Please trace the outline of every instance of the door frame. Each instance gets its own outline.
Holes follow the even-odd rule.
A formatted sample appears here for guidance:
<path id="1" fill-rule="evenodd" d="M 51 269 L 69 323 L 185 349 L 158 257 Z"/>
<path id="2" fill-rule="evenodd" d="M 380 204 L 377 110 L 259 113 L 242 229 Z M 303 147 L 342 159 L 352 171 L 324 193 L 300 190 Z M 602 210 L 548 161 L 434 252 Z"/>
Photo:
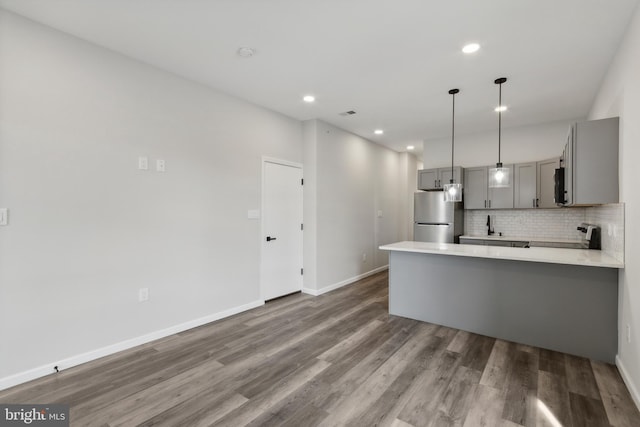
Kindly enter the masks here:
<path id="1" fill-rule="evenodd" d="M 279 164 L 277 165 L 292 167 L 300 169 L 301 175 L 304 178 L 304 171 L 302 163 L 295 162 L 267 156 L 262 156 L 261 161 L 261 199 L 260 230 L 258 238 L 259 239 L 260 255 L 259 288 L 260 300 L 264 302 L 265 301 L 264 294 L 265 296 L 263 278 L 264 266 L 263 239 L 266 231 L 265 228 L 265 187 L 266 189 L 265 181 L 266 163 Z M 304 249 L 304 233 L 303 235 L 303 241 L 301 251 Z M 302 281 L 301 291 L 305 284 Z M 302 208 L 304 213 L 304 200 Z M 304 259 L 304 252 L 303 254 L 303 261 Z"/>

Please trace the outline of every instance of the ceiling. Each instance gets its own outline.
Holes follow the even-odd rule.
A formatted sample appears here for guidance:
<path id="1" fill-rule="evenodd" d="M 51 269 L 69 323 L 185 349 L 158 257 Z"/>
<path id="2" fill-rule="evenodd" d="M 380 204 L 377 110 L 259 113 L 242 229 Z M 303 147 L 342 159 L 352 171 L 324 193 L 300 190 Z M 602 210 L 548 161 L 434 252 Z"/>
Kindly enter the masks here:
<path id="1" fill-rule="evenodd" d="M 422 141 L 451 135 L 451 87 L 462 90 L 456 97 L 456 133 L 461 134 L 495 129 L 498 88 L 493 82 L 498 77 L 508 77 L 503 87 L 503 101 L 510 109 L 502 115 L 504 128 L 585 116 L 619 44 L 638 0 L 191 0 L 0 0 L 0 7 L 232 95 L 300 120 L 317 118 L 402 152 L 409 143 L 422 151 Z M 468 56 L 461 52 L 462 46 L 471 41 L 481 44 L 481 50 Z M 238 57 L 237 49 L 246 46 L 256 50 L 251 58 Z M 302 96 L 315 94 L 316 103 L 303 103 Z M 339 113 L 354 109 L 355 115 L 344 117 Z M 385 130 L 382 136 L 372 134 L 378 128 Z"/>

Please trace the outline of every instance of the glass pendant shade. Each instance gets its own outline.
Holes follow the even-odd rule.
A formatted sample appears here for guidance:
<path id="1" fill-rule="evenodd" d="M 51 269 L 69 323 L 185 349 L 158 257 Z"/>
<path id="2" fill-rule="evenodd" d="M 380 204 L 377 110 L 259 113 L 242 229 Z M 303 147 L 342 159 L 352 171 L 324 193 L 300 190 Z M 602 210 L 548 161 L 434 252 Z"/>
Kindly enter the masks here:
<path id="1" fill-rule="evenodd" d="M 489 169 L 489 188 L 502 188 L 511 186 L 510 168 L 506 167 L 503 167 L 501 163 L 496 165 L 496 168 Z"/>
<path id="2" fill-rule="evenodd" d="M 445 202 L 462 202 L 462 185 L 459 183 L 454 183 L 453 182 L 444 185 L 444 198 Z"/>

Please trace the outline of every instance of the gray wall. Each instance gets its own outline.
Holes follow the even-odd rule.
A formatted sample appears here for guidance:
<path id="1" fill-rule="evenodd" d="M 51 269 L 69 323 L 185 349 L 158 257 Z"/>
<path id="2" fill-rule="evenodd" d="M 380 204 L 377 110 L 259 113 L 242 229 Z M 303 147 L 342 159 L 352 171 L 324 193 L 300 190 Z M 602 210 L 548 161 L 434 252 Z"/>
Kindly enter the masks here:
<path id="1" fill-rule="evenodd" d="M 10 226 L 0 228 L 0 378 L 215 313 L 254 303 L 259 299 L 259 221 L 247 219 L 247 210 L 260 208 L 261 155 L 302 162 L 302 123 L 225 95 L 0 10 L 0 206 L 10 208 Z M 137 156 L 148 156 L 152 164 L 157 158 L 166 159 L 166 173 L 137 171 Z M 138 288 L 149 287 L 150 301 L 138 303 Z"/>
<path id="2" fill-rule="evenodd" d="M 0 207 L 10 208 L 10 225 L 0 229 L 0 388 L 52 372 L 55 363 L 63 368 L 199 323 L 259 305 L 260 221 L 247 219 L 247 211 L 261 207 L 261 156 L 304 163 L 305 240 L 304 245 L 305 289 L 318 294 L 387 265 L 387 255 L 377 250 L 378 245 L 410 238 L 411 207 L 417 161 L 414 155 L 400 154 L 317 120 L 304 124 L 11 14 L 0 10 Z M 137 170 L 138 156 L 149 157 L 150 171 Z M 138 303 L 138 289 L 149 287 L 150 301 Z M 166 160 L 166 173 L 154 172 L 155 159 Z"/>
<path id="3" fill-rule="evenodd" d="M 502 128 L 501 159 L 503 163 L 523 163 L 542 160 L 561 156 L 570 124 L 576 120 L 569 120 L 511 128 Z M 456 135 L 455 148 L 455 164 L 465 167 L 483 166 L 495 164 L 498 159 L 498 143 L 497 118 L 496 121 L 496 129 L 492 131 L 469 134 Z M 450 137 L 424 141 L 423 159 L 425 168 L 449 166 L 451 161 L 451 139 Z M 503 117 L 503 125 L 508 122 L 508 111 Z"/>
<path id="4" fill-rule="evenodd" d="M 416 181 L 416 161 L 414 155 L 401 154 L 318 120 L 304 122 L 305 201 L 305 288 L 312 293 L 321 293 L 387 265 L 389 256 L 376 248 L 380 245 L 408 238 L 408 222 L 412 216 L 410 205 Z M 382 217 L 378 217 L 378 211 L 382 212 Z"/>
<path id="5" fill-rule="evenodd" d="M 638 186 L 638 160 L 640 156 L 640 120 L 640 61 L 640 7 L 636 7 L 636 11 L 630 22 L 629 28 L 595 100 L 589 115 L 590 120 L 616 116 L 620 116 L 619 166 L 620 190 L 620 202 L 625 203 L 625 216 L 629 219 L 640 217 L 640 186 Z M 619 343 L 617 364 L 637 404 L 640 408 L 640 265 L 636 262 L 640 257 L 640 227 L 637 221 L 627 220 L 625 224 L 624 252 L 627 266 L 619 273 L 619 321 L 618 325 Z M 630 329 L 630 340 L 627 339 L 627 325 Z"/>

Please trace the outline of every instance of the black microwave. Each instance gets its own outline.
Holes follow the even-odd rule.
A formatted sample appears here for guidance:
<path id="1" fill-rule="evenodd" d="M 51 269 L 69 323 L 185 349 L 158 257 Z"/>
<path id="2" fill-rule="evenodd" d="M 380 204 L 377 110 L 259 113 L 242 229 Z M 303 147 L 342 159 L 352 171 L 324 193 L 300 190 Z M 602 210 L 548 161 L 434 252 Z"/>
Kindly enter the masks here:
<path id="1" fill-rule="evenodd" d="M 565 172 L 564 174 L 565 169 L 563 166 L 559 168 L 555 169 L 554 180 L 554 200 L 557 205 L 564 205 L 567 201 L 565 197 Z"/>

